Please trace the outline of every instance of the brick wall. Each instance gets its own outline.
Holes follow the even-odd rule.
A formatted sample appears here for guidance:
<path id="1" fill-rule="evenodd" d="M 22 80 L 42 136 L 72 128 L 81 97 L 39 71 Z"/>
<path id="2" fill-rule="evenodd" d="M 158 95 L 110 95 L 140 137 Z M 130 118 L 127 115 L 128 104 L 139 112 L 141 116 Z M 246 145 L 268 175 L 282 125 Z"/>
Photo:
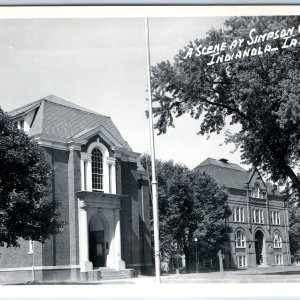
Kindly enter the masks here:
<path id="1" fill-rule="evenodd" d="M 32 266 L 33 262 L 33 256 L 30 254 L 28 254 L 29 246 L 29 242 L 22 239 L 19 239 L 18 241 L 21 247 L 17 248 L 11 248 L 1 247 L 0 250 L 0 268 L 7 268 L 24 267 L 28 267 Z"/>
<path id="2" fill-rule="evenodd" d="M 148 181 L 147 181 L 141 179 L 137 182 L 139 182 L 138 196 L 139 200 L 139 216 L 140 226 L 139 224 L 140 232 L 140 240 L 141 246 L 140 245 L 141 268 L 141 272 L 145 274 L 150 274 L 152 271 L 152 262 L 151 243 L 151 239 L 150 216 L 150 209 L 149 188 Z"/>
<path id="3" fill-rule="evenodd" d="M 42 251 L 43 261 L 42 260 L 43 265 L 47 266 L 68 265 L 70 262 L 70 241 L 69 237 L 70 233 L 69 229 L 69 197 L 68 184 L 69 186 L 68 177 L 68 170 L 69 152 L 65 151 L 47 148 L 47 152 L 51 155 L 52 159 L 52 163 L 54 167 L 54 174 L 52 186 L 52 200 L 57 201 L 61 204 L 59 209 L 60 213 L 60 220 L 68 223 L 64 228 L 62 233 L 57 235 L 53 236 L 44 243 Z"/>
<path id="4" fill-rule="evenodd" d="M 123 199 L 121 203 L 120 219 L 121 231 L 121 247 L 122 258 L 125 262 L 127 267 L 132 265 L 132 204 L 131 206 L 132 199 L 130 193 L 130 178 L 129 173 L 130 171 L 128 162 L 124 162 L 117 158 L 116 170 L 117 176 L 117 193 L 124 195 L 128 195 L 128 198 Z"/>
<path id="5" fill-rule="evenodd" d="M 81 183 L 80 160 L 80 152 L 71 149 L 69 153 L 68 170 L 68 176 L 69 208 L 69 221 L 68 225 L 70 234 L 69 238 L 70 248 L 70 258 L 69 265 L 79 265 L 79 234 L 78 229 L 79 231 L 78 222 L 78 201 L 74 193 L 81 190 Z M 76 270 L 72 268 L 72 275 L 71 275 L 74 280 L 76 279 Z"/>
<path id="6" fill-rule="evenodd" d="M 287 242 L 287 236 L 285 230 L 285 224 L 286 220 L 284 217 L 284 213 L 285 213 L 282 199 L 269 197 L 269 211 L 275 210 L 280 211 L 281 223 L 280 225 L 272 225 L 268 226 L 267 211 L 266 204 L 254 204 L 250 202 L 250 214 L 249 214 L 251 225 L 249 226 L 249 221 L 247 211 L 247 205 L 246 196 L 231 193 L 229 196 L 228 202 L 231 208 L 235 206 L 240 207 L 244 207 L 245 213 L 245 222 L 233 222 L 233 215 L 230 216 L 229 221 L 229 225 L 233 230 L 231 235 L 230 250 L 231 257 L 226 259 L 226 266 L 236 267 L 236 255 L 247 254 L 248 267 L 256 267 L 255 234 L 257 230 L 261 230 L 264 236 L 265 252 L 265 263 L 269 266 L 275 266 L 275 260 L 274 255 L 281 253 L 283 256 L 283 262 L 285 265 L 289 264 L 289 245 Z M 235 247 L 235 233 L 237 229 L 241 229 L 244 231 L 246 239 L 246 248 L 239 249 Z M 257 209 L 262 209 L 264 213 L 264 223 L 262 224 L 252 222 L 252 208 Z M 282 237 L 282 248 L 280 249 L 273 248 L 273 235 L 275 230 L 279 231 Z"/>

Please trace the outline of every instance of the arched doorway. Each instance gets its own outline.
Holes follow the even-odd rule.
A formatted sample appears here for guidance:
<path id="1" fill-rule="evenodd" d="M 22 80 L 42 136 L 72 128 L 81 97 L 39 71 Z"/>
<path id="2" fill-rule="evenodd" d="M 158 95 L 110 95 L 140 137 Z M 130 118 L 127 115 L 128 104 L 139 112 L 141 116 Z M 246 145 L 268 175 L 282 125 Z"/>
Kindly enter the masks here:
<path id="1" fill-rule="evenodd" d="M 106 259 L 105 238 L 104 223 L 100 216 L 96 214 L 91 217 L 89 224 L 89 260 L 93 263 L 93 267 L 104 267 L 106 264 Z"/>
<path id="2" fill-rule="evenodd" d="M 257 265 L 260 266 L 264 264 L 264 249 L 265 251 L 264 242 L 264 235 L 262 231 L 261 230 L 257 230 L 257 231 L 255 234 L 255 243 L 256 261 Z"/>

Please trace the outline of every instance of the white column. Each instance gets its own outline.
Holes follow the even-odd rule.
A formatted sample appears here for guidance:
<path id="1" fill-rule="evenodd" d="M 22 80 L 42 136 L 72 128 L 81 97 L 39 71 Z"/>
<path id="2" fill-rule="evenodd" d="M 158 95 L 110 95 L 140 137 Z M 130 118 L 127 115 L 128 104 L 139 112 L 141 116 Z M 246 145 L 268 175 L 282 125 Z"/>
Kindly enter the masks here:
<path id="1" fill-rule="evenodd" d="M 92 191 L 92 171 L 91 158 L 91 154 L 85 153 L 86 152 L 81 152 L 81 178 L 82 190 Z"/>
<path id="2" fill-rule="evenodd" d="M 116 164 L 114 160 L 111 166 L 111 192 L 112 194 L 116 194 Z"/>
<path id="3" fill-rule="evenodd" d="M 80 202 L 80 226 L 79 230 L 80 242 L 80 270 L 81 272 L 85 272 L 89 271 L 93 269 L 93 265 L 92 264 L 89 260 L 89 244 L 88 229 L 88 225 L 87 208 L 86 204 L 81 201 Z"/>
<path id="4" fill-rule="evenodd" d="M 81 190 L 85 190 L 85 183 L 84 185 L 85 181 L 85 166 L 84 161 L 85 160 L 81 159 L 81 169 L 80 167 L 81 175 Z"/>
<path id="5" fill-rule="evenodd" d="M 115 266 L 117 270 L 124 269 L 125 269 L 125 263 L 121 258 L 121 239 L 120 220 L 120 213 L 119 209 L 114 210 L 115 228 L 114 244 L 115 258 Z"/>
<path id="6" fill-rule="evenodd" d="M 107 158 L 107 162 L 109 173 L 109 193 L 114 194 L 116 194 L 116 165 L 115 158 L 109 157 Z"/>
<path id="7" fill-rule="evenodd" d="M 92 191 L 92 163 L 91 158 L 87 160 L 86 165 L 86 187 L 87 191 Z"/>

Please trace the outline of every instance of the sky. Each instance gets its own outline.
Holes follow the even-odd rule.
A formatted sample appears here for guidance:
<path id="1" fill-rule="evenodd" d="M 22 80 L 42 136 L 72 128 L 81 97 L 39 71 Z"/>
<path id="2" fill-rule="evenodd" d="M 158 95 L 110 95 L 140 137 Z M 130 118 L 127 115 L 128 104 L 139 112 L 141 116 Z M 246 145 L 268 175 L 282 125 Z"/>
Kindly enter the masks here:
<path id="1" fill-rule="evenodd" d="M 0 105 L 4 111 L 8 111 L 51 94 L 111 117 L 124 138 L 135 152 L 150 152 L 149 139 L 149 125 L 145 115 L 148 105 L 147 100 L 147 72 L 144 18 L 75 18 L 73 19 L 0 19 L 0 84 L 1 96 Z M 231 153 L 234 145 L 224 145 L 224 134 L 211 135 L 209 140 L 206 136 L 197 135 L 200 123 L 187 116 L 175 119 L 175 128 L 170 128 L 165 135 L 155 136 L 156 158 L 165 160 L 172 159 L 193 168 L 207 158 L 227 158 L 231 162 L 240 164 L 240 152 Z M 192 40 L 203 37 L 209 29 L 222 27 L 226 17 L 184 17 L 180 18 L 149 18 L 149 25 L 151 66 L 165 60 L 172 60 L 174 56 Z"/>

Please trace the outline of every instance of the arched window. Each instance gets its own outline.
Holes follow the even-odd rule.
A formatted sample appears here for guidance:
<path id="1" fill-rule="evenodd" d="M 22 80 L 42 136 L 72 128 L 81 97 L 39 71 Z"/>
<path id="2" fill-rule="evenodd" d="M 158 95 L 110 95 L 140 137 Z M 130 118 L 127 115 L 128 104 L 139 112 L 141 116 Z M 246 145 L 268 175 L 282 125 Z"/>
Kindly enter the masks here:
<path id="1" fill-rule="evenodd" d="M 236 248 L 246 248 L 246 240 L 244 232 L 241 230 L 237 230 L 235 234 L 235 244 Z"/>
<path id="2" fill-rule="evenodd" d="M 280 234 L 281 233 L 275 232 L 273 238 L 274 248 L 282 248 L 282 238 Z"/>
<path id="3" fill-rule="evenodd" d="M 103 190 L 103 157 L 102 153 L 98 148 L 94 148 L 92 151 L 92 189 L 95 190 Z"/>

